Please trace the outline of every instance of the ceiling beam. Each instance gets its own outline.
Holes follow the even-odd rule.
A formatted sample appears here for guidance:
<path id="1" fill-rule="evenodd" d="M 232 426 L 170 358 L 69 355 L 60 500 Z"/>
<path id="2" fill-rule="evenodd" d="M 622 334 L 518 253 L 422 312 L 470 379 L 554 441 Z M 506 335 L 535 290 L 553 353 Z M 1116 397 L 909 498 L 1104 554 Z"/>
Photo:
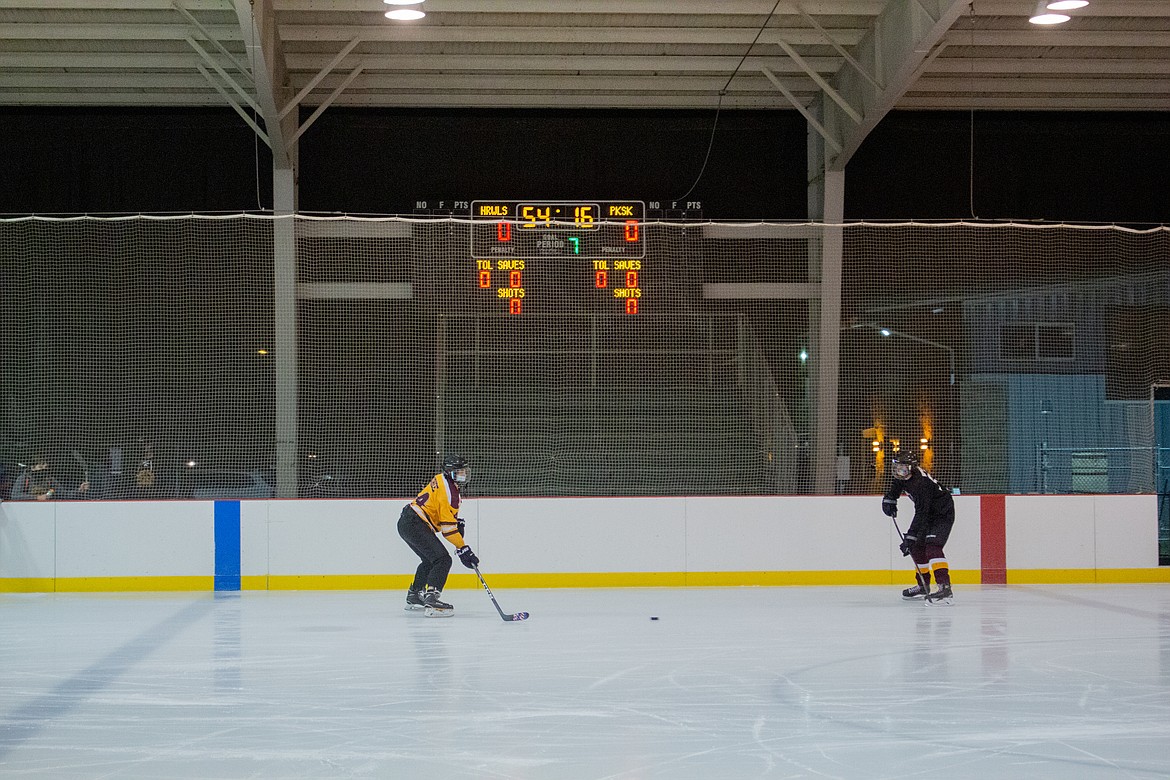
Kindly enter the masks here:
<path id="1" fill-rule="evenodd" d="M 244 42 L 256 90 L 256 100 L 259 105 L 272 150 L 274 171 L 295 169 L 296 158 L 289 142 L 296 130 L 297 117 L 295 112 L 281 119 L 280 108 L 288 99 L 283 45 L 277 27 L 271 0 L 232 0 L 239 22 L 238 32 Z"/>
<path id="2" fill-rule="evenodd" d="M 847 63 L 842 64 L 834 80 L 837 91 L 848 104 L 861 114 L 861 122 L 843 111 L 838 104 L 828 101 L 824 103 L 825 128 L 842 142 L 842 152 L 827 156 L 829 171 L 841 171 L 866 137 L 898 102 L 914 81 L 920 68 L 953 24 L 969 7 L 969 0 L 889 0 L 881 13 L 874 19 L 872 27 L 857 47 L 856 58 L 885 89 L 879 89 Z"/>

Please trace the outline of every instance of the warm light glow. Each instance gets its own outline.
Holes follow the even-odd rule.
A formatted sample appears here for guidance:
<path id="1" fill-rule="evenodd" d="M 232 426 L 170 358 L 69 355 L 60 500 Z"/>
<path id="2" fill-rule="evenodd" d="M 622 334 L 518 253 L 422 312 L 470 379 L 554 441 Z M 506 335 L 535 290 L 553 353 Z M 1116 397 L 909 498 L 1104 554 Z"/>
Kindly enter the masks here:
<path id="1" fill-rule="evenodd" d="M 415 9 L 402 8 L 391 11 L 385 13 L 386 18 L 394 20 L 400 20 L 405 21 L 421 19 L 427 15 L 423 12 Z"/>
<path id="2" fill-rule="evenodd" d="M 1082 8 L 1089 4 L 1089 0 L 1052 0 L 1046 4 L 1046 8 L 1051 11 L 1057 11 L 1072 10 Z"/>
<path id="3" fill-rule="evenodd" d="M 924 437 L 920 439 L 920 443 L 925 444 L 929 442 L 929 439 Z"/>
<path id="4" fill-rule="evenodd" d="M 268 351 L 265 349 L 258 349 L 256 354 L 263 355 L 267 355 Z"/>

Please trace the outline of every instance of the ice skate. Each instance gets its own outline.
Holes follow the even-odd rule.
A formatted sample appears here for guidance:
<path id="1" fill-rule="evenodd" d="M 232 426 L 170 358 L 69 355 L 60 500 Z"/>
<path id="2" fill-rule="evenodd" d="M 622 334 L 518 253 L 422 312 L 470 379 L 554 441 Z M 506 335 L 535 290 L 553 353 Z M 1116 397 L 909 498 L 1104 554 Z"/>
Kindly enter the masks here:
<path id="1" fill-rule="evenodd" d="M 926 595 L 926 591 L 922 585 L 916 585 L 902 591 L 902 598 L 909 601 L 921 599 Z"/>
<path id="2" fill-rule="evenodd" d="M 425 609 L 425 605 L 421 593 L 413 590 L 408 590 L 404 609 L 407 611 L 420 611 Z"/>
<path id="3" fill-rule="evenodd" d="M 422 598 L 425 609 L 424 613 L 426 617 L 448 617 L 453 616 L 453 606 L 439 599 L 440 592 L 436 590 L 428 588 Z"/>
<path id="4" fill-rule="evenodd" d="M 926 603 L 936 605 L 941 604 L 948 605 L 952 604 L 953 594 L 952 590 L 949 584 L 947 585 L 941 585 L 935 592 L 931 593 L 926 596 Z"/>

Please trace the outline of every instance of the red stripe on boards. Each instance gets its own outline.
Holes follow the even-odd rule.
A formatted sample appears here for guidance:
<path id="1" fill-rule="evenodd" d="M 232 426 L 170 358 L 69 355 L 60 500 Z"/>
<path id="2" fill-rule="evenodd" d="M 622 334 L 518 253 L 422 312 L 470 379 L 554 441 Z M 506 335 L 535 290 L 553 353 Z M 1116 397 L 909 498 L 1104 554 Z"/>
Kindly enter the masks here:
<path id="1" fill-rule="evenodd" d="M 981 583 L 986 584 L 1006 584 L 1006 495 L 982 495 L 980 499 L 981 543 Z"/>

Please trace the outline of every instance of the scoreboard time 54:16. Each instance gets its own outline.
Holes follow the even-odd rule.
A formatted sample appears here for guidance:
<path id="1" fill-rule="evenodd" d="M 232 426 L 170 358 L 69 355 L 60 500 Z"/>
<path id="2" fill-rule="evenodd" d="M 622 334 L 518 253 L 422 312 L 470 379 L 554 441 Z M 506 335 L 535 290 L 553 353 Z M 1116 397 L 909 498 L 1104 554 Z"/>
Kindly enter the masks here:
<path id="1" fill-rule="evenodd" d="M 562 302 L 575 291 L 583 296 L 589 289 L 608 298 L 621 313 L 637 314 L 642 297 L 641 276 L 645 254 L 645 204 L 641 201 L 554 201 L 484 200 L 471 203 L 471 255 L 475 262 L 478 288 L 500 300 L 509 314 L 520 315 L 534 296 L 543 293 Z"/>

